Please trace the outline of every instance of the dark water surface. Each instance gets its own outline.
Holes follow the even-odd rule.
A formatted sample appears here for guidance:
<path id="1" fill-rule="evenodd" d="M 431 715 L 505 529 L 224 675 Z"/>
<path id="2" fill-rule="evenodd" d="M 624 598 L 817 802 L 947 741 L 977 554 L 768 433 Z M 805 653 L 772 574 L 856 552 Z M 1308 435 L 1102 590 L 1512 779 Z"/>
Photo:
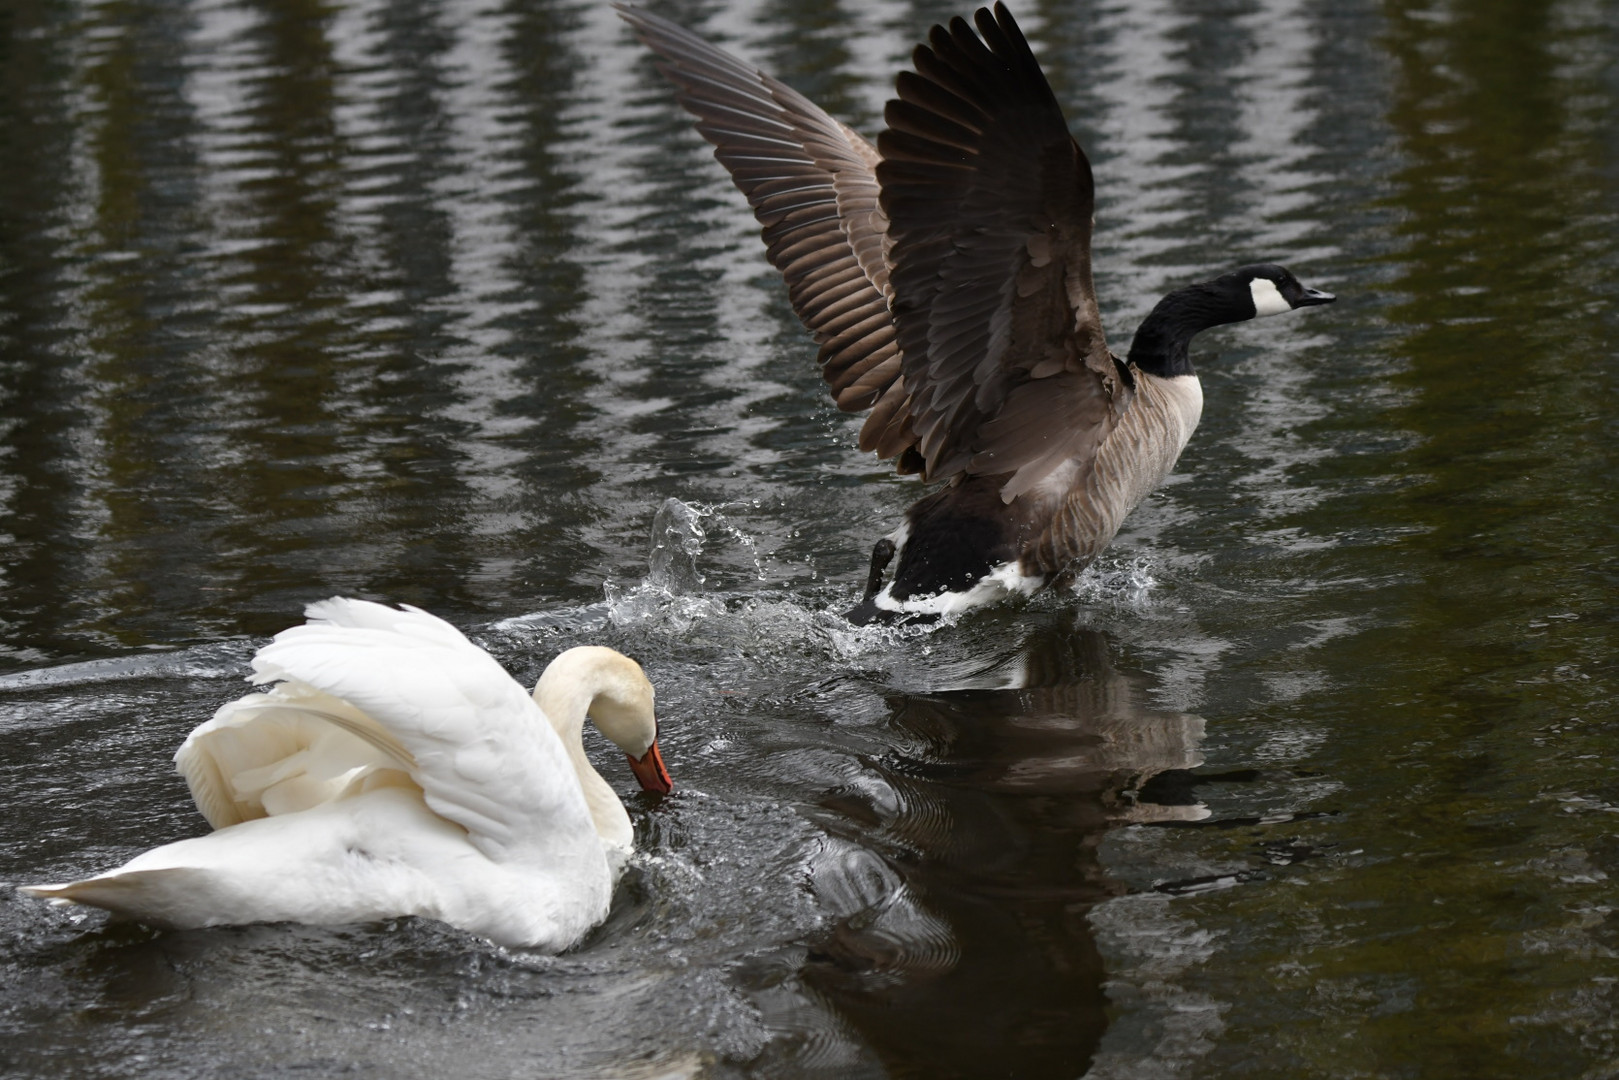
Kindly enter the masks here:
<path id="1" fill-rule="evenodd" d="M 642 658 L 657 685 L 676 797 L 652 801 L 604 756 L 642 842 L 607 925 L 561 958 L 500 950 L 434 923 L 159 934 L 0 893 L 0 1071 L 9 1076 L 743 1077 L 1619 1077 L 1619 358 L 1619 12 L 1611 2 L 1220 0 L 1021 4 L 1016 8 L 1097 168 L 1097 280 L 1116 351 L 1162 291 L 1241 262 L 1275 258 L 1343 298 L 1337 305 L 1199 338 L 1206 418 L 1176 473 L 1072 593 L 974 614 L 930 632 L 853 631 L 833 616 L 857 595 L 867 551 L 919 489 L 854 449 L 855 420 L 833 410 L 747 212 L 638 47 L 604 4 L 497 0 L 41 0 L 0 6 L 0 881 L 22 883 L 79 876 L 204 827 L 169 761 L 185 732 L 238 692 L 254 646 L 333 592 L 418 603 L 463 625 L 526 681 L 561 647 L 599 640 Z M 874 134 L 893 72 L 945 4 L 804 2 L 660 4 Z"/>

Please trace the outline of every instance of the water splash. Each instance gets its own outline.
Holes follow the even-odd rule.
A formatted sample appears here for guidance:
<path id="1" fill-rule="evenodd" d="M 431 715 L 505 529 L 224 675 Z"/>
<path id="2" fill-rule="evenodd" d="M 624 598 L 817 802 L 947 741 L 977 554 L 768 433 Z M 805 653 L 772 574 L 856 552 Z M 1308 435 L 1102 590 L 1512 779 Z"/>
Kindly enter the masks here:
<path id="1" fill-rule="evenodd" d="M 677 595 L 697 592 L 706 581 L 706 577 L 698 570 L 697 561 L 707 534 L 702 524 L 703 519 L 714 515 L 713 508 L 685 503 L 673 497 L 667 499 L 654 517 L 648 560 L 649 569 L 646 582 Z"/>
<path id="2" fill-rule="evenodd" d="M 699 620 L 725 613 L 725 605 L 722 599 L 701 594 L 707 579 L 697 565 L 710 531 L 704 520 L 712 519 L 729 535 L 744 535 L 720 517 L 718 507 L 690 504 L 670 496 L 658 510 L 652 523 L 647 575 L 638 585 L 626 589 L 611 581 L 604 583 L 609 619 L 617 628 L 658 622 L 683 633 Z"/>
<path id="3" fill-rule="evenodd" d="M 1069 590 L 1074 596 L 1088 602 L 1109 602 L 1115 605 L 1132 608 L 1143 608 L 1152 604 L 1151 592 L 1159 585 L 1152 572 L 1154 567 L 1153 560 L 1146 557 L 1137 557 L 1126 560 L 1109 559 L 1105 556 L 1087 567 L 1075 578 Z"/>
<path id="4" fill-rule="evenodd" d="M 933 650 L 926 640 L 941 630 L 956 627 L 964 613 L 954 612 L 930 622 L 855 625 L 844 620 L 840 614 L 827 613 L 823 621 L 823 627 L 836 656 L 846 662 L 866 658 L 901 647 L 918 657 L 929 657 Z"/>
<path id="5" fill-rule="evenodd" d="M 850 588 L 824 583 L 813 590 L 757 584 L 770 579 L 754 538 L 729 517 L 727 512 L 751 507 L 749 503 L 702 504 L 669 497 L 656 510 L 649 533 L 646 575 L 633 584 L 605 581 L 603 602 L 562 613 L 540 613 L 503 620 L 491 629 L 503 632 L 598 632 L 606 628 L 629 635 L 628 648 L 645 649 L 647 636 L 734 658 L 747 658 L 743 665 L 768 665 L 791 658 L 818 657 L 843 670 L 853 665 L 888 670 L 899 656 L 907 663 L 927 665 L 933 650 L 929 637 L 958 623 L 954 615 L 930 624 L 853 626 L 842 615 L 855 602 Z M 752 568 L 738 581 L 735 550 L 746 552 Z"/>

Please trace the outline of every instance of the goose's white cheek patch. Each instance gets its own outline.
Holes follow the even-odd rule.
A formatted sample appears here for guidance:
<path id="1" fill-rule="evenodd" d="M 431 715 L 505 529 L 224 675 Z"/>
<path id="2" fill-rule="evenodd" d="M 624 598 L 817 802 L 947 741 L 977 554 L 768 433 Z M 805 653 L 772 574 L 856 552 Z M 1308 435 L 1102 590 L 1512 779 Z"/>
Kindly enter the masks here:
<path id="1" fill-rule="evenodd" d="M 1256 313 L 1254 317 L 1260 317 L 1280 314 L 1291 310 L 1291 306 L 1283 296 L 1272 281 L 1266 278 L 1253 278 L 1249 284 Z"/>

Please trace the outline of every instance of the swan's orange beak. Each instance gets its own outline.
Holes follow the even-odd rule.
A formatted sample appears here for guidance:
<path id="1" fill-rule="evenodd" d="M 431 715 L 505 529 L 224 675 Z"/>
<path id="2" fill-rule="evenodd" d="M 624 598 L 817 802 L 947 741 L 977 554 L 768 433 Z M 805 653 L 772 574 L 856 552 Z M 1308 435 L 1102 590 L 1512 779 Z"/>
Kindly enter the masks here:
<path id="1" fill-rule="evenodd" d="M 631 769 L 643 790 L 667 794 L 672 792 L 673 788 L 672 780 L 665 766 L 655 738 L 646 753 L 640 759 L 626 753 Z"/>

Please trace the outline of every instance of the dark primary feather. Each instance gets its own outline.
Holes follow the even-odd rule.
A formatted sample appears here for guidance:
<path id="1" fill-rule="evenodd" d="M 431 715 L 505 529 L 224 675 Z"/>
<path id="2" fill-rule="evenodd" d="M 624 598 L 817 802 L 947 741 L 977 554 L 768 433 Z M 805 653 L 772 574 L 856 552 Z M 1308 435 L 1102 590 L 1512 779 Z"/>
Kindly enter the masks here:
<path id="1" fill-rule="evenodd" d="M 1072 138 L 1051 89 L 1010 13 L 999 4 L 976 14 L 978 34 L 960 17 L 934 30 L 913 55 L 915 71 L 902 73 L 879 140 L 881 204 L 889 219 L 894 311 L 912 422 L 928 477 L 1013 474 L 1002 488 L 1003 500 L 1021 494 L 1066 459 L 1087 455 L 1111 427 L 1124 392 L 1102 332 L 1091 280 L 1089 253 L 1094 195 L 1090 164 Z"/>
<path id="2" fill-rule="evenodd" d="M 1089 252 L 1094 198 L 1090 165 L 1071 136 L 1049 85 L 1011 15 L 1002 4 L 976 14 L 978 33 L 958 17 L 914 51 L 914 72 L 902 72 L 876 149 L 802 96 L 668 20 L 619 4 L 619 11 L 661 59 L 660 67 L 756 212 L 772 263 L 783 273 L 796 311 L 819 343 L 823 373 L 841 409 L 870 410 L 859 444 L 933 480 L 963 475 L 1006 476 L 1000 495 L 1009 502 L 1069 458 L 1089 456 L 1128 404 L 1128 393 L 1106 348 L 1092 286 Z"/>
<path id="3" fill-rule="evenodd" d="M 819 345 L 822 371 L 840 408 L 857 412 L 873 407 L 900 381 L 900 364 L 888 302 L 887 224 L 878 203 L 875 148 L 793 89 L 743 63 L 677 24 L 633 7 L 614 5 L 660 59 L 659 69 L 675 87 L 679 103 L 698 118 L 698 131 L 716 147 L 716 155 L 755 210 L 771 262 L 784 276 L 794 308 Z M 862 449 L 877 449 L 888 424 L 867 423 L 861 437 Z"/>

